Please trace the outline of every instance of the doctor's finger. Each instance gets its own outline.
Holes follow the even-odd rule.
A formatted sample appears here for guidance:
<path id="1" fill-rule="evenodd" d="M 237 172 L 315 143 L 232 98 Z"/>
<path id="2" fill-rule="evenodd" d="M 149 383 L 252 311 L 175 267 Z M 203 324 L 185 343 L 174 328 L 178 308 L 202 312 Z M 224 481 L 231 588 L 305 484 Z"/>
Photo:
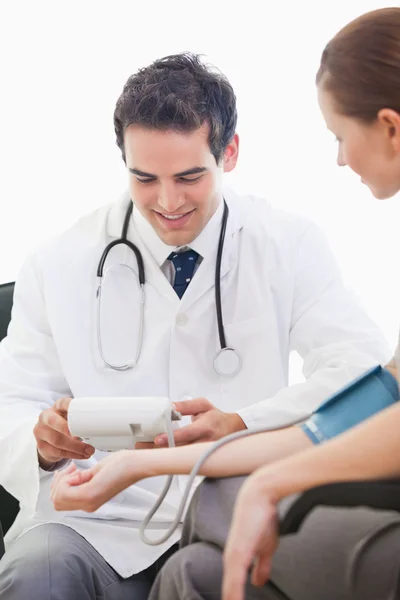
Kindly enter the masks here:
<path id="1" fill-rule="evenodd" d="M 65 418 L 56 412 L 51 410 L 47 410 L 40 414 L 39 420 L 39 424 L 46 426 L 67 436 L 72 438 L 69 429 L 68 424 Z"/>
<path id="2" fill-rule="evenodd" d="M 187 445 L 188 444 L 207 440 L 204 425 L 199 425 L 196 423 L 192 423 L 178 430 L 174 431 L 174 442 L 175 446 Z M 155 447 L 165 447 L 169 446 L 168 437 L 166 434 L 161 434 L 155 438 Z M 141 446 L 140 449 L 145 448 L 145 446 Z"/>
<path id="3" fill-rule="evenodd" d="M 135 445 L 135 449 L 155 449 L 156 447 L 155 443 L 151 442 L 136 442 Z"/>
<path id="4" fill-rule="evenodd" d="M 203 426 L 200 422 L 197 421 L 174 432 L 174 440 L 176 446 L 189 444 L 202 441 L 207 441 L 209 438 L 209 433 L 208 429 Z"/>
<path id="5" fill-rule="evenodd" d="M 37 441 L 44 441 L 58 448 L 78 453 L 86 454 L 90 451 L 94 450 L 92 446 L 75 438 L 70 436 L 69 429 L 65 429 L 65 425 L 63 425 L 62 418 L 55 415 L 50 415 L 49 420 L 49 424 L 44 423 L 35 427 L 34 432 Z M 61 422 L 55 421 L 54 417 L 61 419 Z"/>
<path id="6" fill-rule="evenodd" d="M 80 438 L 71 436 L 66 419 L 55 413 L 49 412 L 42 418 L 43 427 L 37 426 L 35 434 L 36 438 L 40 438 L 48 442 L 57 447 L 79 453 L 87 454 L 89 452 L 94 451 L 93 446 L 85 443 Z"/>
<path id="7" fill-rule="evenodd" d="M 215 408 L 207 399 L 203 398 L 196 398 L 198 399 L 179 401 L 181 402 L 175 402 L 174 405 L 177 411 L 183 416 L 192 415 L 196 415 L 206 412 Z"/>
<path id="8" fill-rule="evenodd" d="M 63 459 L 80 460 L 87 460 L 87 457 L 75 453 L 63 451 L 59 451 L 59 450 L 47 445 L 45 450 L 39 450 L 39 453 L 42 458 L 51 462 L 56 463 Z"/>
<path id="9" fill-rule="evenodd" d="M 94 448 L 81 442 L 72 439 L 52 430 L 48 429 L 43 431 L 41 439 L 37 440 L 37 446 L 40 453 L 44 459 L 50 460 L 64 458 L 68 458 L 81 460 L 89 458 L 94 452 Z"/>
<path id="10" fill-rule="evenodd" d="M 87 454 L 57 447 L 48 442 L 44 440 L 40 440 L 42 441 L 37 442 L 37 447 L 40 455 L 46 460 L 54 461 L 58 461 L 62 459 L 81 460 L 85 460 L 90 457 Z"/>
<path id="11" fill-rule="evenodd" d="M 62 397 L 64 398 L 59 398 L 54 404 L 52 408 L 52 410 L 53 410 L 61 414 L 65 414 L 65 416 L 68 412 L 69 406 L 72 399 L 68 397 Z"/>

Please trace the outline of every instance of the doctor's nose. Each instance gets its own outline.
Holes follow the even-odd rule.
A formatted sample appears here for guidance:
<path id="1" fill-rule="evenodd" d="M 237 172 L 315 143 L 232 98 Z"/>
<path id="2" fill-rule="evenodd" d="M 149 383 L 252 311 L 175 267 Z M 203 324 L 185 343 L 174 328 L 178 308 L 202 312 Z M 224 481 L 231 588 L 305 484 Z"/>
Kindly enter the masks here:
<path id="1" fill-rule="evenodd" d="M 173 185 L 168 186 L 161 186 L 159 191 L 158 200 L 158 205 L 162 208 L 167 212 L 173 213 L 179 210 L 180 207 L 184 205 L 185 200 L 180 191 Z"/>

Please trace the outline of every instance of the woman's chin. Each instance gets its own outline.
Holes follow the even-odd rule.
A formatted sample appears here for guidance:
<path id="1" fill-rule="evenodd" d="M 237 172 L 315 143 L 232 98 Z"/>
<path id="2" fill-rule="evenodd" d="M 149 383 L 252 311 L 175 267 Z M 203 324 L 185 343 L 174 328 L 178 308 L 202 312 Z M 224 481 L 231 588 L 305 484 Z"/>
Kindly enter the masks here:
<path id="1" fill-rule="evenodd" d="M 369 184 L 365 181 L 361 180 L 362 183 L 367 186 L 374 197 L 379 200 L 384 200 L 392 198 L 395 195 L 399 192 L 399 189 L 391 189 L 379 187 L 374 186 Z"/>

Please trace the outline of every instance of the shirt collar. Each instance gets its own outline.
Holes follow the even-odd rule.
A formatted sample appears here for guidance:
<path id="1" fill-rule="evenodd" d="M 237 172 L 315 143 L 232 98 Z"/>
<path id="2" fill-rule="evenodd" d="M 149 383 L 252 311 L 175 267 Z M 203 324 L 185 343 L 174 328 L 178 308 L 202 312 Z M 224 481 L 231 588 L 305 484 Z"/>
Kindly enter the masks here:
<path id="1" fill-rule="evenodd" d="M 144 244 L 160 268 L 173 251 L 179 251 L 181 247 L 172 246 L 165 244 L 159 237 L 148 221 L 147 221 L 135 206 L 132 215 L 136 231 Z M 223 201 L 221 201 L 216 211 L 197 238 L 190 243 L 190 248 L 196 251 L 203 259 L 212 254 L 218 243 L 223 211 Z"/>

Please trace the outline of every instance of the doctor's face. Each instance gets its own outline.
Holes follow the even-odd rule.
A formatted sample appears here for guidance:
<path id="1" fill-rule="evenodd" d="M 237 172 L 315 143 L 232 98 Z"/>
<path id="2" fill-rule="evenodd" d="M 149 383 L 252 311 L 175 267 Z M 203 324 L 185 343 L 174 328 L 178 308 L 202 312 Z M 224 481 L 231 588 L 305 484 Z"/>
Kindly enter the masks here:
<path id="1" fill-rule="evenodd" d="M 328 129 L 333 132 L 338 143 L 338 156 L 337 161 L 339 166 L 347 166 L 359 176 L 362 182 L 367 185 L 374 196 L 379 199 L 386 199 L 397 193 L 400 189 L 400 117 L 396 112 L 389 109 L 382 109 L 373 123 L 367 124 L 355 118 L 342 115 L 337 111 L 332 95 L 320 85 L 318 91 L 318 99 L 321 110 Z"/>
<path id="2" fill-rule="evenodd" d="M 134 125 L 129 126 L 125 133 L 124 140 L 126 163 L 129 173 L 129 189 L 134 204 L 151 225 L 163 242 L 172 246 L 181 246 L 190 244 L 200 233 L 215 212 L 222 198 L 222 185 L 223 173 L 231 171 L 236 165 L 238 154 L 238 136 L 236 135 L 226 149 L 224 156 L 218 165 L 210 149 L 208 140 L 209 126 L 205 124 L 194 132 L 181 132 L 170 130 L 153 130 Z"/>

